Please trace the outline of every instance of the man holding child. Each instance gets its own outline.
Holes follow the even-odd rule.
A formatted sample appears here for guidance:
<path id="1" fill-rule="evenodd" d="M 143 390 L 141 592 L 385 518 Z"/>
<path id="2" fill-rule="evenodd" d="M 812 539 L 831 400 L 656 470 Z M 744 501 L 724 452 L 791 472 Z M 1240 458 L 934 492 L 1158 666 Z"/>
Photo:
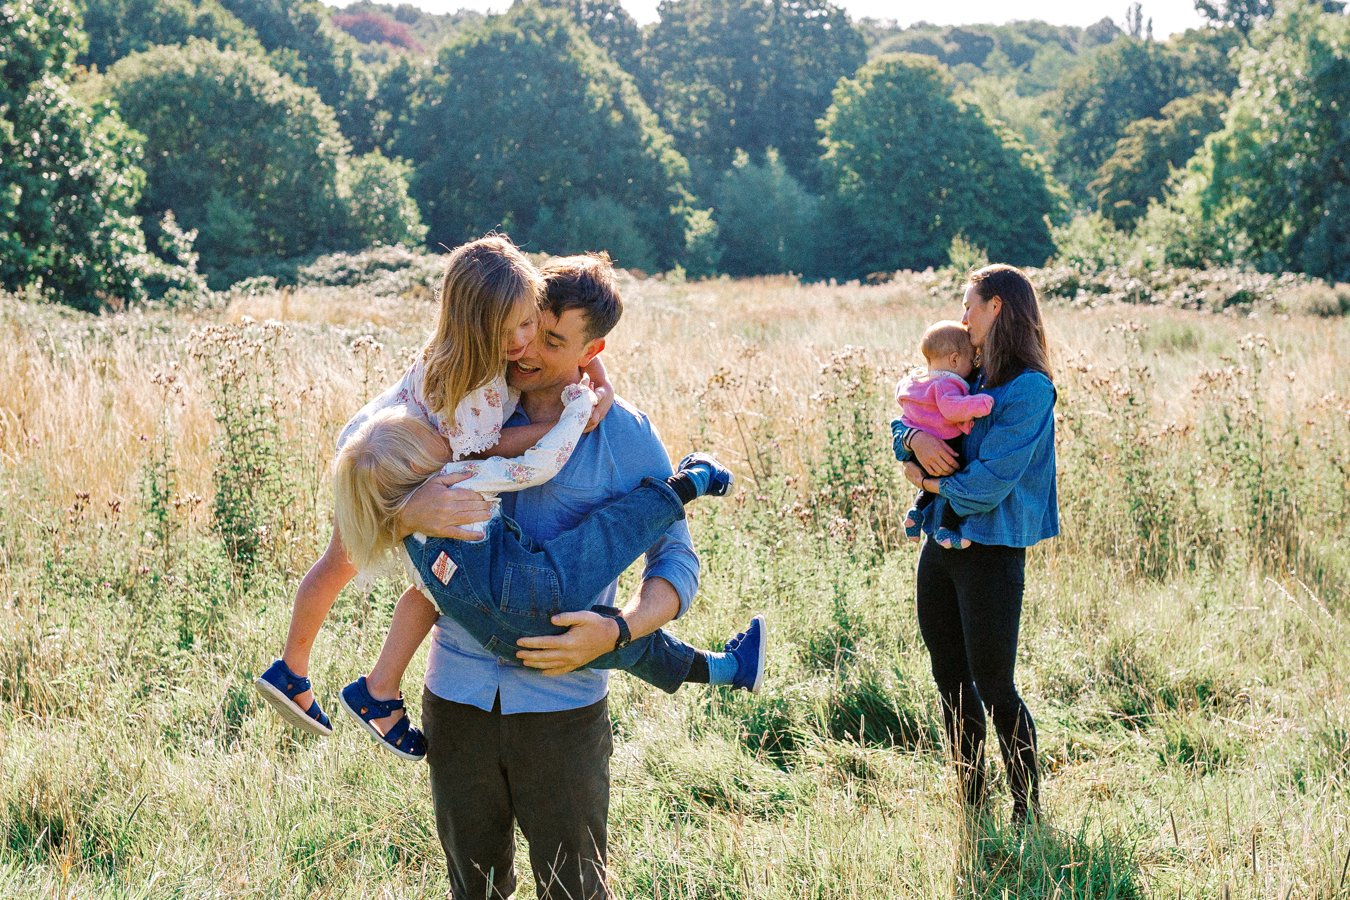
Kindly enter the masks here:
<path id="1" fill-rule="evenodd" d="M 423 699 L 423 716 L 437 825 L 455 898 L 510 897 L 515 888 L 513 825 L 518 822 L 528 843 L 538 896 L 576 900 L 608 897 L 606 862 L 611 727 L 606 698 L 608 671 L 576 669 L 614 648 L 621 637 L 621 622 L 591 611 L 554 616 L 553 623 L 569 629 L 560 636 L 523 639 L 519 667 L 494 656 L 445 615 L 434 629 Z M 611 265 L 603 255 L 557 259 L 543 269 L 546 288 L 538 335 L 523 357 L 508 366 L 507 379 L 522 395 L 511 425 L 554 421 L 561 412 L 560 393 L 603 348 L 623 309 Z M 582 438 L 560 474 L 541 486 L 502 496 L 503 509 L 533 538 L 544 541 L 572 527 L 593 508 L 635 487 L 643 477 L 665 478 L 672 473 L 665 448 L 648 418 L 619 400 L 597 428 Z M 632 638 L 651 633 L 687 609 L 698 585 L 699 564 L 685 523 L 679 520 L 648 551 L 640 589 L 621 610 Z M 406 531 L 455 534 L 446 524 L 482 518 L 476 495 L 434 481 L 412 497 L 401 519 Z M 617 583 L 595 600 L 598 605 L 614 606 Z"/>

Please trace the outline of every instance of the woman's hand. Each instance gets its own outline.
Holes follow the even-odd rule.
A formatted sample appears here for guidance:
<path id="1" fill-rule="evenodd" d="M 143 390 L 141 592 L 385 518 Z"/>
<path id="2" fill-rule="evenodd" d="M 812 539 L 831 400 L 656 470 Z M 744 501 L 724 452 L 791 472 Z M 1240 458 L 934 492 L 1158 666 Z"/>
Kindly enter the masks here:
<path id="1" fill-rule="evenodd" d="M 930 434 L 920 431 L 910 439 L 910 448 L 918 462 L 930 476 L 939 477 L 950 475 L 957 471 L 957 455 L 946 442 Z"/>
<path id="2" fill-rule="evenodd" d="M 928 477 L 924 470 L 916 463 L 910 461 L 903 464 L 904 473 L 907 480 L 920 490 L 924 490 L 923 483 L 924 479 Z"/>
<path id="3" fill-rule="evenodd" d="M 609 380 L 604 366 L 599 357 L 595 356 L 583 371 L 590 382 L 590 386 L 598 399 L 583 433 L 588 433 L 596 428 L 607 414 L 614 402 L 615 395 L 613 386 Z"/>

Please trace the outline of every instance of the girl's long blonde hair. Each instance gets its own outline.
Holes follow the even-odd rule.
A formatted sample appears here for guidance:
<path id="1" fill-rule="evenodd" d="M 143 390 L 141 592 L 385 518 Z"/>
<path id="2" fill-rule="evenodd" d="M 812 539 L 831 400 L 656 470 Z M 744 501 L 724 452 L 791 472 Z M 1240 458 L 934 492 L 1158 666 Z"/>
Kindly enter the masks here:
<path id="1" fill-rule="evenodd" d="M 459 402 L 471 391 L 489 382 L 504 366 L 506 334 L 505 329 L 514 308 L 522 301 L 537 305 L 543 291 L 543 281 L 537 270 L 514 244 L 504 235 L 492 235 L 461 245 L 451 252 L 440 288 L 440 308 L 436 330 L 423 351 L 426 363 L 423 391 L 434 414 L 451 419 Z"/>
<path id="2" fill-rule="evenodd" d="M 336 527 L 348 556 L 359 572 L 373 568 L 395 545 L 399 537 L 395 530 L 398 516 L 411 494 L 449 460 L 449 450 L 443 439 L 425 422 L 399 407 L 378 411 L 356 431 L 339 452 L 334 463 L 334 502 Z"/>

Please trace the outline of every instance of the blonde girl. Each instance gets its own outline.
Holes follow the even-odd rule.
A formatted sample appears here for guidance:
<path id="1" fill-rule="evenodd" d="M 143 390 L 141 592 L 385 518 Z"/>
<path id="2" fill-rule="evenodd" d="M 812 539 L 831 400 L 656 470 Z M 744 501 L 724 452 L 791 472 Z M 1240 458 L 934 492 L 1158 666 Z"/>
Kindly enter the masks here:
<path id="1" fill-rule="evenodd" d="M 433 475 L 467 474 L 464 487 L 488 494 L 525 489 L 551 479 L 566 464 L 591 413 L 595 395 L 585 385 L 569 384 L 563 390 L 564 410 L 557 424 L 521 457 L 451 462 L 444 443 L 423 421 L 398 408 L 376 412 L 340 451 L 335 468 L 334 511 L 351 561 L 364 570 L 392 554 L 404 562 L 427 605 L 454 620 L 486 648 L 512 664 L 520 638 L 561 633 L 550 621 L 559 613 L 585 610 L 613 614 L 608 607 L 595 607 L 595 598 L 684 514 L 683 506 L 700 496 L 724 496 L 732 483 L 732 474 L 707 453 L 694 453 L 683 459 L 674 474 L 663 480 L 646 478 L 635 488 L 595 509 L 572 528 L 542 542 L 531 539 L 512 521 L 496 513 L 481 523 L 478 540 L 427 539 L 417 534 L 402 540 L 397 522 L 403 503 Z M 724 652 L 705 651 L 680 641 L 663 630 L 626 642 L 586 664 L 587 668 L 622 669 L 670 693 L 688 681 L 757 691 L 763 678 L 766 635 L 763 617 L 755 617 L 748 628 L 728 641 Z M 396 725 L 384 735 L 370 727 L 370 720 L 387 714 L 387 704 L 371 696 L 365 679 L 361 677 L 341 691 L 342 707 L 391 752 L 413 761 L 425 756 L 425 745 L 414 730 Z M 406 667 L 414 644 L 396 661 Z"/>
<path id="2" fill-rule="evenodd" d="M 493 451 L 506 457 L 523 451 L 547 430 L 546 424 L 502 430 L 518 399 L 505 383 L 505 364 L 522 356 L 535 335 L 542 280 L 533 265 L 505 236 L 491 235 L 460 246 L 450 253 L 440 289 L 440 306 L 436 330 L 403 378 L 370 402 L 345 426 L 338 440 L 338 450 L 377 411 L 401 406 L 430 426 L 446 442 L 452 459 Z M 318 735 L 331 734 L 331 722 L 313 698 L 308 674 L 313 643 L 338 593 L 358 572 L 345 550 L 336 525 L 328 546 L 298 586 L 283 654 L 254 683 L 260 693 L 288 722 Z M 373 696 L 390 704 L 391 713 L 367 723 L 385 742 L 420 742 L 420 732 L 410 728 L 403 714 L 399 684 L 407 662 L 436 619 L 435 610 L 415 596 L 399 602 L 380 658 L 365 680 Z M 592 426 L 606 412 L 614 394 L 598 361 L 587 371 L 602 399 L 592 417 Z"/>

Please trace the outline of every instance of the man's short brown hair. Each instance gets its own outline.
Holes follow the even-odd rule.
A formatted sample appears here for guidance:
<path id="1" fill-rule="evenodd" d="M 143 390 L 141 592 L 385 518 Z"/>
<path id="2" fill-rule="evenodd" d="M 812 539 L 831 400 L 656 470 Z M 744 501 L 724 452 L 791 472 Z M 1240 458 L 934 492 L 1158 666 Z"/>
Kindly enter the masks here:
<path id="1" fill-rule="evenodd" d="M 568 309 L 581 309 L 586 319 L 586 335 L 588 341 L 607 336 L 621 318 L 623 307 L 616 283 L 614 268 L 608 253 L 602 252 L 555 258 L 540 269 L 544 280 L 544 293 L 540 306 L 560 318 Z"/>

